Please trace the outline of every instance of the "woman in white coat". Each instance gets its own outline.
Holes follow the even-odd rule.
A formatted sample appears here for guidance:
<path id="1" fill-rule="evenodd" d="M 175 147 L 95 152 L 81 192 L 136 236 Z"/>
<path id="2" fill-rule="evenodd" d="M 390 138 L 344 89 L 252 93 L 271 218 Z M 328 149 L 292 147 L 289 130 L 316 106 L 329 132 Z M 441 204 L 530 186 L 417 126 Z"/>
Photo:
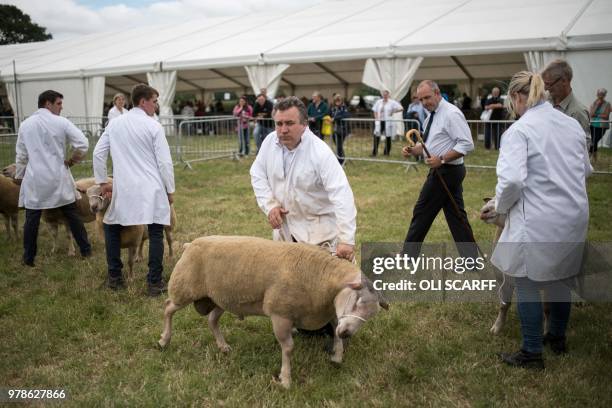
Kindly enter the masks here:
<path id="1" fill-rule="evenodd" d="M 125 96 L 121 93 L 116 93 L 113 98 L 113 107 L 109 110 L 108 115 L 108 122 L 115 118 L 120 116 L 128 111 L 125 107 Z"/>
<path id="2" fill-rule="evenodd" d="M 509 365 L 532 368 L 543 368 L 542 349 L 543 343 L 549 343 L 553 352 L 560 354 L 566 352 L 565 333 L 571 309 L 569 279 L 579 273 L 588 223 L 588 202 L 585 181 L 592 171 L 585 142 L 584 132 L 577 121 L 554 109 L 545 99 L 544 84 L 541 76 L 524 70 L 513 76 L 508 89 L 509 112 L 521 118 L 505 132 L 497 165 L 496 208 L 498 213 L 507 214 L 505 227 L 492 257 L 492 263 L 505 274 L 514 278 L 517 290 L 517 307 L 521 322 L 522 346 L 518 352 L 501 354 L 502 360 Z M 540 291 L 544 291 L 546 300 L 550 302 L 551 313 L 544 337 Z"/>

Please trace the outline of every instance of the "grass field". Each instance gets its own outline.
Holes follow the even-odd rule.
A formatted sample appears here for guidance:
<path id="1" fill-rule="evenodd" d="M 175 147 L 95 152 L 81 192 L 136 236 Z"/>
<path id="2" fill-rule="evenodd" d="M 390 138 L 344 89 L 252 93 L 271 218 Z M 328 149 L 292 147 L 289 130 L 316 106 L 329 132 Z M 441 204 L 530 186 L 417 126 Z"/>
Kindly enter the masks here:
<path id="1" fill-rule="evenodd" d="M 0 325 L 0 387 L 65 389 L 69 394 L 68 406 L 510 406 L 514 407 L 539 406 L 612 406 L 612 304 L 588 304 L 573 309 L 568 331 L 570 354 L 560 357 L 545 353 L 547 368 L 543 373 L 502 367 L 494 353 L 518 349 L 520 336 L 517 315 L 512 311 L 507 329 L 497 338 L 487 333 L 497 311 L 494 303 L 396 303 L 364 325 L 351 342 L 341 367 L 333 366 L 323 351 L 324 339 L 296 337 L 293 358 L 293 387 L 286 392 L 270 382 L 280 369 L 280 351 L 268 319 L 253 317 L 241 321 L 227 314 L 221 320 L 222 329 L 233 350 L 228 356 L 220 354 L 204 320 L 190 307 L 175 314 L 173 341 L 163 353 L 155 346 L 162 329 L 162 298 L 149 299 L 145 295 L 146 263 L 138 264 L 125 292 L 113 293 L 103 287 L 106 271 L 103 245 L 89 225 L 95 257 L 85 260 L 50 253 L 51 239 L 46 227 L 41 228 L 36 269 L 20 266 L 21 243 L 9 242 L 0 246 Z M 251 159 L 238 161 L 218 160 L 196 164 L 193 171 L 176 168 L 176 208 L 179 219 L 176 248 L 202 235 L 233 234 L 269 237 L 271 232 L 253 197 L 248 174 Z M 346 168 L 358 205 L 358 243 L 403 240 L 414 204 L 427 170 L 420 165 L 417 171 L 393 164 L 349 162 Z M 591 215 L 589 239 L 612 242 L 610 223 L 612 216 L 612 176 L 596 175 L 588 183 Z M 494 231 L 476 219 L 483 197 L 491 195 L 495 184 L 494 170 L 470 169 L 464 185 L 466 206 L 477 240 L 490 240 Z M 449 242 L 451 238 L 443 218 L 438 217 L 428 236 L 429 242 Z M 477 152 L 470 162 L 495 163 L 494 152 Z M 168 278 L 176 259 L 166 260 L 164 274 Z M 75 168 L 77 174 L 86 175 L 88 168 Z"/>

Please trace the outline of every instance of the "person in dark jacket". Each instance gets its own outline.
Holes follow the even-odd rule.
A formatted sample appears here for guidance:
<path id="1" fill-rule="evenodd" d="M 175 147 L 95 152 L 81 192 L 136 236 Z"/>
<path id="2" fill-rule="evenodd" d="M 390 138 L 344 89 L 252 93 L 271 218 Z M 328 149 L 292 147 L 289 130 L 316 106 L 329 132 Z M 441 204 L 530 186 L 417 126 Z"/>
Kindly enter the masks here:
<path id="1" fill-rule="evenodd" d="M 345 155 L 343 146 L 345 138 L 348 134 L 348 124 L 344 119 L 348 118 L 350 115 L 344 102 L 342 95 L 335 95 L 333 102 L 333 106 L 331 107 L 330 114 L 333 126 L 333 132 L 332 137 L 336 147 L 336 155 L 340 164 L 343 165 Z"/>
<path id="2" fill-rule="evenodd" d="M 327 103 L 323 99 L 319 92 L 314 92 L 312 98 L 312 102 L 308 106 L 307 110 L 309 127 L 312 132 L 320 138 L 323 139 L 321 132 L 322 120 L 324 116 L 328 114 L 329 110 Z"/>

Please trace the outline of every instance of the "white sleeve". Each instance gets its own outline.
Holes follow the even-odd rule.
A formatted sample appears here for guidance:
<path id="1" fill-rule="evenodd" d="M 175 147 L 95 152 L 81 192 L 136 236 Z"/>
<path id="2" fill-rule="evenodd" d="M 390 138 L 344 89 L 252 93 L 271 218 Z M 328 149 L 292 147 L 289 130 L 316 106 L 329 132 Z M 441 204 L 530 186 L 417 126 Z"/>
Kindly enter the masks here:
<path id="1" fill-rule="evenodd" d="M 16 168 L 15 179 L 23 179 L 29 158 L 26 146 L 23 140 L 24 134 L 22 130 L 23 128 L 18 131 L 18 138 L 16 144 L 16 159 L 15 157 Z"/>
<path id="2" fill-rule="evenodd" d="M 154 145 L 155 156 L 162 181 L 166 190 L 167 195 L 175 192 L 175 183 L 174 178 L 173 163 L 168 143 L 163 128 L 160 124 L 156 123 L 156 127 L 153 139 Z"/>
<path id="3" fill-rule="evenodd" d="M 452 112 L 450 115 L 448 124 L 450 137 L 456 142 L 452 149 L 453 150 L 464 155 L 466 155 L 474 149 L 474 145 L 471 132 L 465 118 L 461 112 Z"/>
<path id="4" fill-rule="evenodd" d="M 496 188 L 496 211 L 501 214 L 506 214 L 513 205 L 519 200 L 527 178 L 527 141 L 525 135 L 519 131 L 510 129 L 504 135 L 504 142 L 500 150 L 500 154 L 497 163 L 497 174 L 498 180 Z"/>
<path id="5" fill-rule="evenodd" d="M 330 200 L 334 206 L 339 236 L 339 243 L 355 245 L 356 227 L 356 217 L 357 213 L 353 194 L 347 178 L 335 155 L 328 148 L 328 151 L 321 155 L 320 162 L 320 175 L 324 188 L 327 192 Z"/>
<path id="6" fill-rule="evenodd" d="M 270 155 L 270 141 L 273 137 L 269 134 L 264 141 L 258 154 L 250 169 L 251 183 L 253 188 L 257 203 L 261 210 L 267 215 L 274 207 L 281 207 L 281 203 L 276 199 L 274 198 L 273 193 L 266 170 L 266 161 L 272 159 L 266 157 Z"/>
<path id="7" fill-rule="evenodd" d="M 98 184 L 107 182 L 107 168 L 106 164 L 108 155 L 110 148 L 109 138 L 107 129 L 101 136 L 96 145 L 93 152 L 93 168 L 95 180 Z"/>
<path id="8" fill-rule="evenodd" d="M 76 127 L 73 123 L 66 119 L 65 122 L 65 133 L 71 145 L 74 150 L 79 152 L 82 157 L 88 151 L 89 145 L 89 141 L 84 135 L 82 131 Z"/>

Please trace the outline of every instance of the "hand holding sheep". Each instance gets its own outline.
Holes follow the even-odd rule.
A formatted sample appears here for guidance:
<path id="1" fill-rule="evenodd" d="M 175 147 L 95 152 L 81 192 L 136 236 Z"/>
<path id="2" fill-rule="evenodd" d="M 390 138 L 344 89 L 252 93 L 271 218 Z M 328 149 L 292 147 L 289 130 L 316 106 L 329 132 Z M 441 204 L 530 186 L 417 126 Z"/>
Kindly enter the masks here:
<path id="1" fill-rule="evenodd" d="M 339 243 L 338 244 L 336 250 L 336 256 L 339 258 L 348 259 L 346 260 L 352 261 L 354 257 L 354 246 L 349 244 Z"/>

